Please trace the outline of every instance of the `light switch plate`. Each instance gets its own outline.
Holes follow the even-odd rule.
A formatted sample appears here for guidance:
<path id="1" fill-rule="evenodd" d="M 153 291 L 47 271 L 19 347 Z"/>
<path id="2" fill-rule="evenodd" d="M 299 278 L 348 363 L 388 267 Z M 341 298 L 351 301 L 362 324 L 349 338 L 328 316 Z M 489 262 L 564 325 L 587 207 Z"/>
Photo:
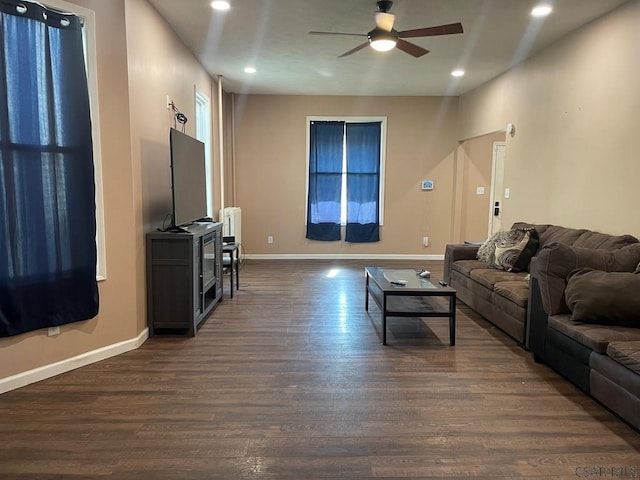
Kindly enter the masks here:
<path id="1" fill-rule="evenodd" d="M 477 195 L 484 195 L 485 191 L 484 187 L 477 187 L 476 192 Z"/>
<path id="2" fill-rule="evenodd" d="M 505 188 L 504 194 L 504 198 L 506 198 L 506 199 L 510 198 L 510 188 Z"/>

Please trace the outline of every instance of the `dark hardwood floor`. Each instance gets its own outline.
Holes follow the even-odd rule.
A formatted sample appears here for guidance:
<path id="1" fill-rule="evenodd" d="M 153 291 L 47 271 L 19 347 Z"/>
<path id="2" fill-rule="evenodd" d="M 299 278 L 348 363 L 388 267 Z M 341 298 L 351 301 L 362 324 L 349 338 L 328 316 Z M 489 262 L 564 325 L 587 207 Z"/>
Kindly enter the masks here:
<path id="1" fill-rule="evenodd" d="M 355 261 L 247 261 L 240 272 L 241 290 L 231 299 L 226 296 L 194 338 L 150 338 L 140 349 L 0 396 L 0 479 L 110 478 L 115 479 L 334 479 L 529 478 L 534 479 L 607 478 L 640 476 L 640 434 L 544 365 L 535 364 L 528 353 L 464 305 L 459 305 L 456 346 L 449 347 L 447 319 L 390 319 L 388 346 L 381 346 L 381 313 L 372 301 L 368 313 L 364 311 L 364 265 L 428 268 L 441 274 L 442 263 Z"/>

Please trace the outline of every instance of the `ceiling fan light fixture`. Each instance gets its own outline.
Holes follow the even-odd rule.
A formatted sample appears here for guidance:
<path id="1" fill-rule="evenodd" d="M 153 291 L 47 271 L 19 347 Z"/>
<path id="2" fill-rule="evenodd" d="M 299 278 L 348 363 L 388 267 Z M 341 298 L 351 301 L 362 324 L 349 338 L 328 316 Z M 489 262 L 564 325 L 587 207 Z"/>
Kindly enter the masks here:
<path id="1" fill-rule="evenodd" d="M 398 38 L 398 34 L 393 30 L 390 32 L 379 29 L 375 29 L 368 33 L 368 37 L 371 47 L 377 51 L 384 52 L 391 50 L 396 46 Z"/>

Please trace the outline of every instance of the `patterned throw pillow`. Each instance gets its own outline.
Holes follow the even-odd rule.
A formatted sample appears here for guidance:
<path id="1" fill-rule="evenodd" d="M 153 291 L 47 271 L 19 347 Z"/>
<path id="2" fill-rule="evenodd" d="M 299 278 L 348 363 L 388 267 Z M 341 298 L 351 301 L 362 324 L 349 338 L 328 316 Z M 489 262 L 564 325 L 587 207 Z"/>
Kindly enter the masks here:
<path id="1" fill-rule="evenodd" d="M 494 267 L 502 269 L 511 272 L 519 272 L 525 270 L 528 266 L 539 245 L 539 239 L 537 231 L 532 228 L 519 228 L 510 230 L 506 238 L 496 245 Z"/>
<path id="2" fill-rule="evenodd" d="M 494 234 L 478 249 L 477 254 L 477 259 L 489 265 L 490 266 L 494 266 L 495 260 L 495 255 L 496 245 L 504 240 L 508 236 L 509 232 L 507 231 L 499 231 Z"/>

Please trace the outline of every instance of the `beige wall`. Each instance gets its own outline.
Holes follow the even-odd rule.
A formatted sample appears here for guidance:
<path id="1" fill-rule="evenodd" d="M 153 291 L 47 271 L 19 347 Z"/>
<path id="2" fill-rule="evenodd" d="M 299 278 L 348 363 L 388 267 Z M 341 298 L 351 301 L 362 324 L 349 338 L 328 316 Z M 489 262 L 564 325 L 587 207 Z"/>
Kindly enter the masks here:
<path id="1" fill-rule="evenodd" d="M 640 136 L 637 131 L 640 121 L 640 28 L 640 2 L 629 2 L 613 12 L 571 35 L 520 66 L 478 89 L 460 97 L 461 138 L 501 129 L 510 121 L 516 125 L 516 136 L 508 138 L 505 184 L 511 191 L 511 198 L 504 201 L 503 226 L 519 220 L 595 229 L 610 233 L 630 233 L 640 237 L 640 225 L 637 214 L 640 197 L 637 181 L 640 176 Z"/>
<path id="2" fill-rule="evenodd" d="M 185 127 L 185 133 L 195 136 L 195 89 L 209 97 L 212 103 L 214 174 L 218 177 L 219 165 L 217 143 L 217 115 L 215 111 L 217 100 L 214 82 L 195 58 L 177 38 L 174 32 L 151 6 L 144 0 L 128 0 L 126 18 L 129 62 L 128 67 L 130 94 L 130 111 L 132 139 L 132 152 L 134 163 L 140 165 L 141 170 L 133 173 L 140 179 L 143 210 L 141 222 L 145 231 L 151 231 L 161 226 L 165 218 L 171 211 L 171 191 L 169 129 L 175 126 L 173 113 L 166 108 L 166 99 L 168 95 L 189 120 Z M 219 192 L 214 192 L 214 198 L 218 197 L 219 206 Z M 177 128 L 182 131 L 182 126 L 178 123 Z"/>
<path id="3" fill-rule="evenodd" d="M 242 208 L 242 232 L 244 248 L 247 254 L 359 254 L 408 254 L 419 255 L 442 254 L 451 229 L 453 168 L 457 134 L 457 98 L 282 96 L 243 96 L 235 99 L 235 152 L 238 206 Z M 306 116 L 387 116 L 387 127 L 384 225 L 381 229 L 381 242 L 365 244 L 309 241 L 305 237 L 306 161 Z M 435 190 L 428 192 L 421 191 L 421 180 L 434 180 Z M 422 246 L 422 236 L 430 236 L 431 245 L 426 248 Z M 268 235 L 274 236 L 274 244 L 267 244 Z"/>
<path id="4" fill-rule="evenodd" d="M 237 175 L 234 157 L 235 157 L 234 144 L 235 130 L 231 127 L 234 123 L 234 109 L 235 95 L 230 93 L 224 93 L 222 100 L 223 106 L 223 147 L 224 151 L 223 155 L 224 161 L 224 206 L 228 207 L 237 205 Z M 218 198 L 221 192 L 217 192 Z"/>
<path id="5" fill-rule="evenodd" d="M 137 206 L 136 216 L 137 222 L 136 265 L 139 308 L 136 316 L 138 330 L 142 331 L 147 326 L 145 298 L 146 292 L 144 234 L 162 227 L 172 209 L 169 136 L 170 127 L 176 127 L 182 131 L 182 125 L 174 123 L 174 114 L 166 108 L 167 96 L 171 98 L 179 110 L 187 116 L 188 121 L 184 128 L 187 134 L 195 136 L 195 94 L 196 90 L 209 98 L 212 106 L 212 147 L 217 144 L 217 118 L 215 114 L 216 96 L 212 79 L 177 37 L 173 31 L 146 0 L 127 0 L 126 5 L 126 31 L 128 50 L 128 76 L 130 97 L 129 114 L 131 124 L 132 152 L 132 175 L 136 184 Z M 219 157 L 217 149 L 212 148 L 214 181 L 219 167 Z"/>

